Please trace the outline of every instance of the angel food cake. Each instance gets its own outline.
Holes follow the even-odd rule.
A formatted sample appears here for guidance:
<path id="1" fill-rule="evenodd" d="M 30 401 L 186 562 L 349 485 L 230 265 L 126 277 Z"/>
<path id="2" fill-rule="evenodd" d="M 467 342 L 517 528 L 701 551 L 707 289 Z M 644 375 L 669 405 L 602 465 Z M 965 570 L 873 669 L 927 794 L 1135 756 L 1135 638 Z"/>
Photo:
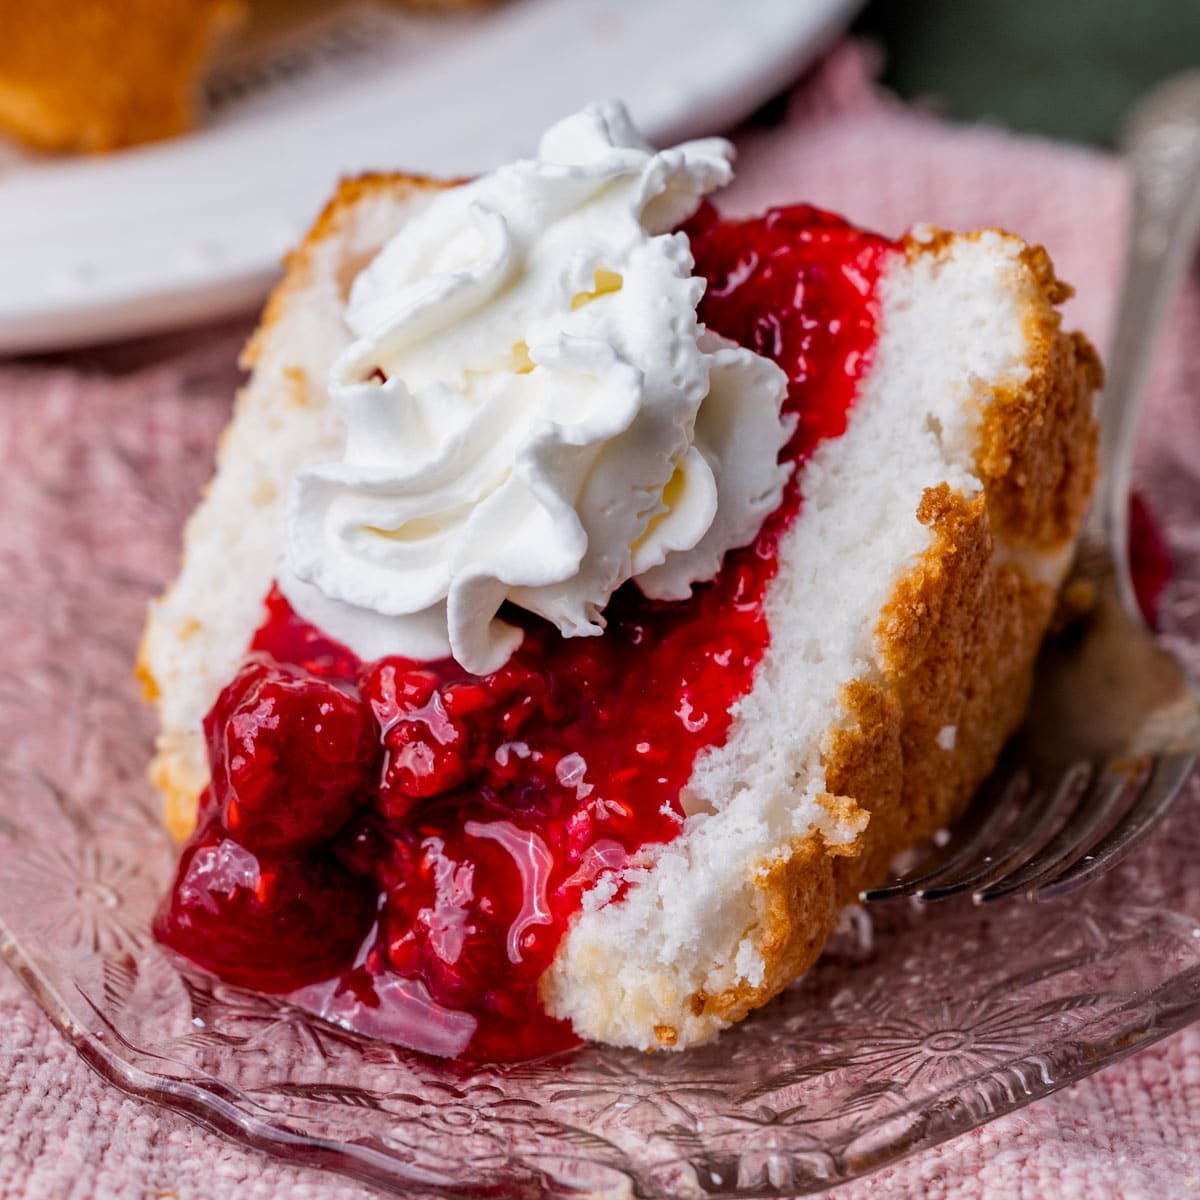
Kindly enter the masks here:
<path id="1" fill-rule="evenodd" d="M 705 198 L 731 179 L 731 147 L 712 138 L 653 153 L 616 105 L 592 107 L 549 130 L 536 157 L 456 187 L 387 174 L 346 182 L 290 262 L 246 356 L 253 373 L 221 445 L 216 476 L 186 530 L 181 574 L 150 612 L 139 667 L 162 720 L 154 771 L 173 833 L 188 842 L 156 927 L 162 941 L 229 982 L 282 993 L 347 1025 L 433 1053 L 494 1059 L 538 1055 L 583 1038 L 642 1048 L 681 1048 L 710 1037 L 771 998 L 815 960 L 845 903 L 959 811 L 1015 726 L 1093 480 L 1097 359 L 1084 338 L 1061 331 L 1056 305 L 1068 294 L 1043 251 L 999 230 L 956 235 L 925 228 L 893 241 L 805 205 L 731 222 Z"/>
<path id="2" fill-rule="evenodd" d="M 227 44 L 254 40 L 255 26 L 285 28 L 323 8 L 338 9 L 335 0 L 109 0 L 0 0 L 0 127 L 39 150 L 103 152 L 174 136 L 188 131 L 202 118 L 201 88 L 218 50 Z M 410 7 L 450 10 L 480 4 L 488 0 L 405 0 Z"/>

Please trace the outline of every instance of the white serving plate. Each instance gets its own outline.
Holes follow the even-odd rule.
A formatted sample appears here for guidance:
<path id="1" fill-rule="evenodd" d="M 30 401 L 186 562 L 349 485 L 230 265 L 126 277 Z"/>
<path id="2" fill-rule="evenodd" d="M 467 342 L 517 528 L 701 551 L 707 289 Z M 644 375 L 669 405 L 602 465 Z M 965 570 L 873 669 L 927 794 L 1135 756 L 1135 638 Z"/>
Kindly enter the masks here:
<path id="1" fill-rule="evenodd" d="M 276 274 L 280 257 L 312 219 L 339 176 L 368 170 L 406 168 L 442 175 L 474 173 L 531 150 L 542 128 L 593 98 L 623 97 L 648 137 L 661 140 L 727 128 L 787 85 L 847 20 L 857 0 L 606 0 L 516 0 L 471 15 L 421 15 L 369 5 L 343 10 L 259 58 L 221 65 L 207 83 L 211 113 L 203 128 L 183 138 L 102 157 L 47 159 L 4 148 L 0 164 L 0 354 L 57 349 L 154 331 L 234 312 L 260 300 Z"/>

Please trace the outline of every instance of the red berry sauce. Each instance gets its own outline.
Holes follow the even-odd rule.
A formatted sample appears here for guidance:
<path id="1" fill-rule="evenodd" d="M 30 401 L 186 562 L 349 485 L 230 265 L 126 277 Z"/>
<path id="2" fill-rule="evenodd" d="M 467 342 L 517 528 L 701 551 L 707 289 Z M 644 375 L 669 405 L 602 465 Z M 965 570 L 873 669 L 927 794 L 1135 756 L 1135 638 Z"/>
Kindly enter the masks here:
<path id="1" fill-rule="evenodd" d="M 1162 595 L 1173 574 L 1173 562 L 1165 536 L 1153 511 L 1140 493 L 1134 491 L 1130 498 L 1129 550 L 1131 574 L 1137 599 L 1147 623 L 1154 629 L 1158 628 Z"/>
<path id="2" fill-rule="evenodd" d="M 245 663 L 204 722 L 213 781 L 156 928 L 161 940 L 233 984 L 294 994 L 297 1001 L 363 1031 L 435 1053 L 491 1060 L 530 1058 L 573 1044 L 572 1030 L 542 1012 L 536 988 L 587 888 L 619 869 L 644 846 L 673 839 L 683 821 L 680 797 L 698 753 L 726 738 L 732 705 L 747 692 L 770 637 L 762 608 L 780 537 L 799 509 L 795 479 L 752 545 L 727 555 L 719 576 L 682 603 L 653 602 L 627 584 L 608 605 L 604 637 L 563 639 L 552 626 L 519 610 L 504 615 L 525 629 L 525 642 L 501 671 L 473 677 L 451 660 L 422 663 L 392 658 L 366 664 L 298 618 L 274 589 Z M 840 434 L 876 339 L 875 283 L 895 245 L 809 207 L 779 208 L 752 222 L 725 222 L 707 204 L 687 226 L 699 274 L 709 281 L 699 313 L 710 328 L 777 361 L 790 376 L 787 408 L 800 419 L 785 455 L 800 464 L 822 438 Z"/>

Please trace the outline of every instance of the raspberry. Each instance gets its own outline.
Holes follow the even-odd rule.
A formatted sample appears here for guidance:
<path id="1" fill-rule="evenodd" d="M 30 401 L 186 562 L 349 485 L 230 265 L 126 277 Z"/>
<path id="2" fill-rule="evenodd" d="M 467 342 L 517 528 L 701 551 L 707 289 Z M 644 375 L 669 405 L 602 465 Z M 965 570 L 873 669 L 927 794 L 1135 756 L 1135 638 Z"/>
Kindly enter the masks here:
<path id="1" fill-rule="evenodd" d="M 303 852 L 335 834 L 368 800 L 379 750 L 377 731 L 369 712 L 357 697 L 337 685 L 294 666 L 278 664 L 264 654 L 251 655 L 205 719 L 215 812 L 222 826 L 234 839 L 253 849 Z"/>
<path id="2" fill-rule="evenodd" d="M 483 684 L 500 705 L 496 723 L 503 739 L 514 739 L 531 718 L 539 716 L 547 720 L 557 720 L 565 711 L 555 700 L 554 690 L 545 674 L 534 670 L 515 659 L 484 679 Z M 520 657 L 543 652 L 540 643 L 528 637 Z"/>
<path id="3" fill-rule="evenodd" d="M 390 963 L 397 974 L 421 978 L 439 1004 L 474 1010 L 487 1005 L 490 992 L 505 990 L 499 981 L 515 982 L 521 966 L 510 957 L 509 933 L 518 914 L 527 906 L 523 879 L 510 854 L 496 839 L 468 835 L 464 830 L 463 813 L 456 809 L 442 808 L 421 823 L 423 836 L 407 860 L 408 876 L 398 881 L 388 893 L 381 925 Z M 540 968 L 527 983 L 534 983 Z"/>
<path id="4" fill-rule="evenodd" d="M 384 736 L 386 758 L 379 794 L 380 811 L 390 820 L 399 820 L 408 813 L 415 801 L 435 796 L 461 786 L 472 774 L 470 755 L 471 737 L 468 724 L 461 718 L 454 720 L 447 713 L 440 693 L 435 693 L 430 702 L 390 728 Z"/>
<path id="5" fill-rule="evenodd" d="M 381 730 L 385 733 L 400 719 L 427 704 L 440 682 L 440 675 L 432 669 L 416 666 L 408 660 L 399 658 L 388 658 L 377 661 L 363 679 L 361 692 L 370 707 Z"/>
<path id="6" fill-rule="evenodd" d="M 330 858 L 288 858 L 252 852 L 212 826 L 184 851 L 171 894 L 154 922 L 158 939 L 230 983 L 270 992 L 284 992 L 337 975 L 350 966 L 373 921 L 376 907 L 374 887 L 348 873 Z"/>

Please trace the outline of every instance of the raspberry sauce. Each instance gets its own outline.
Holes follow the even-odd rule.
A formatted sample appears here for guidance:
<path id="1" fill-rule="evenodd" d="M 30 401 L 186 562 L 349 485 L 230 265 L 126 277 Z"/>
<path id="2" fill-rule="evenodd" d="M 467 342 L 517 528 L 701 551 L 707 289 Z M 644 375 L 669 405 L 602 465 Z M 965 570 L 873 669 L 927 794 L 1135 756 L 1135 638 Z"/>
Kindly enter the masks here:
<path id="1" fill-rule="evenodd" d="M 564 639 L 553 626 L 518 610 L 502 614 L 525 630 L 524 644 L 500 671 L 478 678 L 448 660 L 420 663 L 392 657 L 366 664 L 301 620 L 274 589 L 244 664 L 204 721 L 213 781 L 155 930 L 163 942 L 232 983 L 280 993 L 359 1030 L 433 1053 L 489 1060 L 527 1059 L 574 1044 L 572 1030 L 542 1012 L 536 988 L 585 892 L 598 885 L 619 896 L 619 871 L 642 847 L 671 840 L 683 824 L 681 795 L 698 753 L 726 739 L 732 705 L 747 692 L 769 638 L 763 598 L 776 569 L 778 541 L 799 509 L 796 477 L 752 545 L 728 554 L 717 578 L 684 602 L 653 602 L 628 584 L 612 598 L 603 637 Z M 706 291 L 699 314 L 710 328 L 779 362 L 790 378 L 787 408 L 799 421 L 784 456 L 799 465 L 822 439 L 840 434 L 876 341 L 875 284 L 895 245 L 809 206 L 776 209 L 751 222 L 725 222 L 706 204 L 686 228 Z"/>
<path id="2" fill-rule="evenodd" d="M 1131 575 L 1139 605 L 1148 624 L 1154 629 L 1158 629 L 1162 595 L 1173 574 L 1173 562 L 1165 536 L 1153 511 L 1140 493 L 1133 492 L 1130 498 L 1129 548 Z"/>

